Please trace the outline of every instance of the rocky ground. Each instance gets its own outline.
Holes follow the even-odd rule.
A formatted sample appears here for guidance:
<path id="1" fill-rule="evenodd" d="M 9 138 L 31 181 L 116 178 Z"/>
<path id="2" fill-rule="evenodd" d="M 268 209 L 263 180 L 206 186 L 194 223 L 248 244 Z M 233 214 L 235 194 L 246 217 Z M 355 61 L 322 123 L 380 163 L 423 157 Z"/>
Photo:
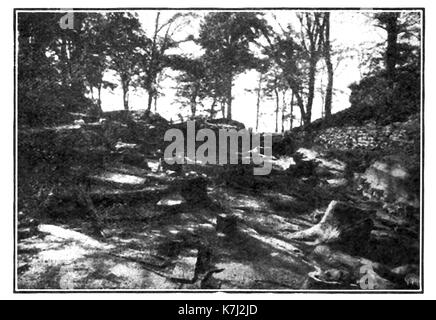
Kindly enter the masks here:
<path id="1" fill-rule="evenodd" d="M 272 290 L 418 289 L 420 285 L 419 254 L 420 215 L 418 198 L 408 187 L 410 175 L 399 156 L 390 156 L 374 161 L 362 172 L 350 172 L 349 164 L 326 151 L 315 148 L 297 148 L 292 154 L 273 158 L 273 173 L 265 177 L 252 175 L 251 166 L 184 165 L 168 166 L 163 163 L 161 137 L 168 124 L 133 118 L 126 121 L 111 120 L 89 124 L 78 120 L 74 125 L 57 128 L 19 129 L 18 173 L 17 282 L 18 289 L 116 289 L 130 290 L 147 289 L 157 290 L 180 289 L 222 290 L 241 289 Z"/>

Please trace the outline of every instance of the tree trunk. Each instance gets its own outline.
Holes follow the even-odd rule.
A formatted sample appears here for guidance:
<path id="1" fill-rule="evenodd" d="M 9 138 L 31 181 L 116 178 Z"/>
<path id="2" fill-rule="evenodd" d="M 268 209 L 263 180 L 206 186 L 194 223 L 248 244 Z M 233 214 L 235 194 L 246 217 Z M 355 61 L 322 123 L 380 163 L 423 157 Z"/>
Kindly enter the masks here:
<path id="1" fill-rule="evenodd" d="M 221 104 L 221 110 L 223 119 L 226 118 L 226 108 L 225 101 L 222 101 Z"/>
<path id="2" fill-rule="evenodd" d="M 304 103 L 302 98 L 300 94 L 299 94 L 297 90 L 295 93 L 295 97 L 297 101 L 297 106 L 299 107 L 300 111 L 300 126 L 304 125 L 303 124 L 303 121 L 305 121 L 306 115 L 305 109 L 304 107 Z"/>
<path id="3" fill-rule="evenodd" d="M 123 105 L 125 110 L 129 110 L 129 103 L 128 105 L 129 94 L 128 83 L 127 85 L 124 81 L 122 84 L 123 94 Z"/>
<path id="4" fill-rule="evenodd" d="M 328 81 L 326 90 L 325 101 L 325 117 L 328 121 L 331 116 L 332 105 L 333 83 L 333 66 L 331 60 L 330 34 L 330 14 L 328 11 L 325 15 L 325 33 L 324 50 L 325 60 L 327 68 Z"/>
<path id="5" fill-rule="evenodd" d="M 294 129 L 293 128 L 293 120 L 294 116 L 293 113 L 294 109 L 293 111 L 294 105 L 294 92 L 292 92 L 292 94 L 290 106 L 290 130 Z"/>
<path id="6" fill-rule="evenodd" d="M 260 108 L 261 89 L 262 79 L 262 74 L 260 74 L 258 84 L 257 93 L 257 97 L 256 114 L 256 133 L 258 130 L 259 126 Z"/>
<path id="7" fill-rule="evenodd" d="M 278 130 L 278 118 L 280 101 L 279 103 L 279 93 L 277 88 L 275 85 L 274 92 L 276 98 L 276 102 L 275 119 L 275 131 L 277 134 Z"/>
<path id="8" fill-rule="evenodd" d="M 102 86 L 100 82 L 98 89 L 98 103 L 99 111 L 102 112 L 101 99 L 101 90 Z"/>
<path id="9" fill-rule="evenodd" d="M 387 41 L 386 58 L 386 75 L 389 88 L 389 91 L 387 92 L 386 103 L 389 108 L 392 108 L 393 102 L 394 87 L 396 75 L 396 65 L 398 57 L 398 52 L 397 41 L 399 29 L 398 26 L 398 13 L 391 13 L 386 20 Z"/>
<path id="10" fill-rule="evenodd" d="M 232 119 L 232 94 L 233 76 L 231 72 L 229 75 L 227 93 L 227 119 L 230 120 Z"/>
<path id="11" fill-rule="evenodd" d="M 317 61 L 316 57 L 312 56 L 314 55 L 313 53 L 310 59 L 309 72 L 308 94 L 307 102 L 306 107 L 305 113 L 303 119 L 305 127 L 306 126 L 311 122 L 312 109 L 314 97 L 315 88 L 315 84 L 316 68 Z"/>
<path id="12" fill-rule="evenodd" d="M 214 119 L 215 115 L 215 109 L 216 103 L 217 101 L 216 96 L 214 96 L 213 101 L 211 105 L 210 112 L 210 119 Z"/>
<path id="13" fill-rule="evenodd" d="M 294 98 L 295 96 L 297 106 L 298 106 L 300 110 L 301 118 L 302 120 L 305 116 L 306 112 L 305 113 L 304 103 L 303 99 L 299 92 L 299 86 L 293 80 L 288 78 L 287 81 L 289 86 L 292 90 L 293 94 L 292 100 L 292 104 L 294 102 Z"/>
<path id="14" fill-rule="evenodd" d="M 386 20 L 387 41 L 386 58 L 386 65 L 387 79 L 392 82 L 394 81 L 395 77 L 395 69 L 398 56 L 397 40 L 398 36 L 398 15 L 392 12 Z"/>
<path id="15" fill-rule="evenodd" d="M 150 112 L 151 110 L 153 101 L 153 97 L 152 90 L 148 90 L 148 96 L 147 111 Z"/>
<path id="16" fill-rule="evenodd" d="M 153 101 L 154 96 L 155 98 L 155 81 L 156 77 L 155 72 L 156 54 L 157 48 L 157 42 L 158 30 L 159 26 L 160 12 L 157 11 L 155 21 L 155 28 L 152 42 L 151 51 L 151 55 L 150 60 L 148 64 L 148 71 L 147 75 L 148 79 L 147 84 L 147 91 L 148 95 L 147 112 L 151 112 Z"/>
<path id="17" fill-rule="evenodd" d="M 196 97 L 192 97 L 190 103 L 191 110 L 191 114 L 193 118 L 196 116 Z"/>
<path id="18" fill-rule="evenodd" d="M 281 131 L 283 134 L 285 130 L 284 125 L 285 121 L 286 103 L 286 91 L 283 91 L 282 100 L 282 107 L 281 124 Z"/>

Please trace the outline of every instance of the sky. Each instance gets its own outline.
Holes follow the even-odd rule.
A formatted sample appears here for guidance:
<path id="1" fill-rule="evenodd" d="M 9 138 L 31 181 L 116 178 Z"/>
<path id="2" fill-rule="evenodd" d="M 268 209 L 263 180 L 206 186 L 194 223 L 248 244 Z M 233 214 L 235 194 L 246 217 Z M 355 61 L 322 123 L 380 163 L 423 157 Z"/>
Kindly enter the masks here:
<path id="1" fill-rule="evenodd" d="M 368 17 L 368 13 L 363 11 L 347 11 L 331 11 L 331 42 L 333 48 L 349 48 L 348 55 L 337 64 L 334 74 L 334 94 L 332 106 L 332 112 L 334 113 L 349 107 L 349 85 L 360 80 L 362 75 L 359 69 L 359 56 L 375 44 L 383 41 L 387 35 L 382 29 L 375 27 Z M 238 121 L 243 122 L 247 128 L 255 128 L 257 96 L 255 92 L 248 92 L 258 86 L 258 73 L 253 70 L 249 70 L 235 78 L 233 89 L 233 118 Z M 175 100 L 175 90 L 176 82 L 170 77 L 161 83 L 164 95 L 157 100 L 157 112 L 165 118 L 176 120 L 177 114 L 188 115 L 188 109 L 181 110 L 181 105 Z M 261 117 L 259 123 L 259 131 L 266 132 L 273 132 L 275 128 L 275 100 L 264 98 L 261 102 Z M 297 28 L 296 12 L 288 10 L 267 11 L 264 18 L 278 31 L 279 24 L 284 27 L 290 23 Z M 117 110 L 122 109 L 122 91 L 119 85 L 114 91 L 104 90 L 102 94 L 102 105 L 103 111 Z M 195 12 L 200 16 L 188 20 L 189 23 L 175 34 L 176 40 L 185 38 L 190 34 L 198 34 L 201 16 L 208 12 Z M 134 110 L 147 108 L 147 93 L 142 89 L 131 90 L 129 100 L 130 109 Z M 150 36 L 154 29 L 156 11 L 144 10 L 137 12 L 144 31 Z M 201 48 L 191 42 L 186 42 L 181 45 L 179 49 L 168 51 L 169 54 L 181 53 L 196 56 L 201 55 Z M 312 112 L 314 120 L 321 117 L 323 103 L 321 93 L 316 93 Z M 317 78 L 317 89 L 321 86 L 321 77 L 325 87 L 327 80 L 326 73 L 320 73 Z M 163 23 L 177 11 L 163 11 L 160 18 Z M 109 72 L 105 75 L 105 79 L 120 83 L 115 74 Z M 300 121 L 297 108 L 294 108 L 297 117 L 294 121 L 294 126 L 298 126 Z M 176 72 L 169 70 L 169 75 L 176 76 Z M 290 124 L 288 120 L 285 124 L 285 129 L 289 128 Z M 335 55 L 333 61 L 335 65 Z"/>

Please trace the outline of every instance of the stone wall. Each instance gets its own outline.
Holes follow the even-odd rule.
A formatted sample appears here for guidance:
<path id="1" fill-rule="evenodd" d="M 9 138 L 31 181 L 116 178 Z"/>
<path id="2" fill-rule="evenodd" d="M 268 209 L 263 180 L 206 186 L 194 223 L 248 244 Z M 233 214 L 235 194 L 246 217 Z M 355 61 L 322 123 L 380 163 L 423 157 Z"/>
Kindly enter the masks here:
<path id="1" fill-rule="evenodd" d="M 361 126 L 332 127 L 320 130 L 314 134 L 314 144 L 325 148 L 343 150 L 363 149 L 372 150 L 401 149 L 410 150 L 416 148 L 420 143 L 420 120 L 419 115 L 414 115 L 404 122 L 398 122 L 383 126 L 378 125 L 374 122 L 368 122 Z"/>

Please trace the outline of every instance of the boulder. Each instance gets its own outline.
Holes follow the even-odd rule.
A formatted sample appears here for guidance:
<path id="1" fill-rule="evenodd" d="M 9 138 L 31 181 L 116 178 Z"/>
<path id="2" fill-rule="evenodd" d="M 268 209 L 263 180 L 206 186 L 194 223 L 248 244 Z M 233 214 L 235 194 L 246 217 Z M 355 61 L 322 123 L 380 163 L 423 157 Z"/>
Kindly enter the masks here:
<path id="1" fill-rule="evenodd" d="M 58 187 L 51 190 L 45 200 L 40 204 L 39 209 L 41 216 L 50 218 L 64 220 L 73 218 L 81 218 L 87 220 L 90 224 L 90 231 L 96 236 L 104 236 L 102 219 L 95 207 L 92 199 L 88 193 L 83 190 L 81 186 L 76 186 L 69 189 L 65 189 Z"/>
<path id="2" fill-rule="evenodd" d="M 306 281 L 304 285 L 305 289 L 343 290 L 344 289 L 354 289 L 353 284 L 353 280 L 349 271 L 341 269 L 332 268 L 324 271 L 320 269 L 309 273 Z"/>
<path id="3" fill-rule="evenodd" d="M 109 154 L 107 141 L 104 136 L 94 131 L 74 127 L 56 128 L 48 128 L 20 131 L 18 141 L 18 156 L 20 159 L 19 167 L 27 167 L 31 169 L 35 166 L 43 164 L 52 166 L 58 170 L 62 171 L 61 175 L 68 171 L 70 167 L 80 164 L 91 166 L 101 166 L 105 160 L 105 156 Z"/>
<path id="4" fill-rule="evenodd" d="M 183 172 L 183 164 L 177 163 L 177 162 L 173 164 L 167 164 L 169 163 L 165 160 L 167 159 L 160 159 L 159 164 L 159 170 L 156 171 L 162 170 L 165 171 L 172 171 L 176 173 L 177 174 L 182 174 Z"/>
<path id="5" fill-rule="evenodd" d="M 326 268 L 325 270 L 316 267 L 314 272 L 309 273 L 308 289 L 356 289 L 369 290 L 394 289 L 405 288 L 403 281 L 398 282 L 398 277 L 384 265 L 367 259 L 331 249 L 330 246 L 320 245 L 315 248 L 311 256 L 318 264 Z"/>
<path id="6" fill-rule="evenodd" d="M 365 211 L 355 207 L 350 206 L 345 203 L 337 201 L 331 201 L 324 215 L 319 223 L 308 229 L 294 233 L 290 236 L 293 239 L 308 241 L 312 241 L 316 244 L 323 243 L 329 243 L 358 244 L 360 245 L 368 240 L 373 227 L 372 212 Z"/>
<path id="7" fill-rule="evenodd" d="M 126 164 L 138 167 L 144 169 L 149 169 L 148 162 L 147 162 L 144 154 L 137 152 L 133 150 L 128 149 L 123 152 L 122 159 L 123 163 Z"/>
<path id="8" fill-rule="evenodd" d="M 291 165 L 288 170 L 288 171 L 292 176 L 297 177 L 301 177 L 314 176 L 315 174 L 315 169 L 318 167 L 319 163 L 316 159 L 317 158 L 308 158 L 305 154 L 298 152 L 296 152 L 293 156 L 294 162 L 295 160 L 295 165 Z"/>
<path id="9" fill-rule="evenodd" d="M 175 193 L 166 196 L 159 200 L 160 201 L 156 204 L 159 206 L 168 207 L 179 206 L 186 203 L 186 201 L 179 193 Z"/>
<path id="10" fill-rule="evenodd" d="M 296 137 L 288 131 L 281 139 L 274 141 L 273 139 L 273 144 L 272 148 L 273 152 L 273 155 L 278 157 L 286 155 L 292 155 L 296 150 Z"/>
<path id="11" fill-rule="evenodd" d="M 343 178 L 340 178 L 336 179 L 330 179 L 326 180 L 327 184 L 331 187 L 343 187 L 347 185 L 348 183 L 347 179 Z"/>
<path id="12" fill-rule="evenodd" d="M 127 124 L 121 122 L 113 121 L 105 121 L 102 126 L 102 128 L 103 134 L 105 138 L 111 146 L 115 146 L 118 142 L 120 139 L 125 142 L 132 142 L 133 138 L 134 138 L 132 132 L 127 125 Z"/>
<path id="13" fill-rule="evenodd" d="M 234 188 L 241 189 L 251 188 L 255 189 L 257 186 L 257 180 L 258 176 L 253 176 L 254 164 L 238 164 L 236 165 L 228 164 L 223 166 L 223 172 L 221 173 L 219 178 L 223 180 L 227 186 Z"/>
<path id="14" fill-rule="evenodd" d="M 415 289 L 419 289 L 420 287 L 419 266 L 417 265 L 405 265 L 394 268 L 390 271 L 394 274 L 397 275 L 403 279 L 405 285 L 409 288 Z"/>
<path id="15" fill-rule="evenodd" d="M 216 230 L 218 233 L 222 233 L 228 235 L 234 234 L 237 230 L 237 217 L 233 215 L 229 214 L 220 214 L 217 216 L 216 223 Z"/>
<path id="16" fill-rule="evenodd" d="M 419 206 L 419 169 L 409 169 L 405 161 L 397 157 L 390 156 L 375 162 L 366 170 L 362 177 L 369 185 L 370 190 L 382 195 L 385 201 L 394 202 L 405 203 L 416 207 Z"/>
<path id="17" fill-rule="evenodd" d="M 163 242 L 159 244 L 158 249 L 158 253 L 164 256 L 173 258 L 178 256 L 182 250 L 184 246 L 184 244 L 183 240 L 179 239 L 172 239 Z"/>
<path id="18" fill-rule="evenodd" d="M 205 177 L 197 176 L 195 177 L 187 177 L 181 181 L 180 190 L 182 197 L 187 200 L 188 203 L 193 204 L 207 201 L 209 200 L 207 192 L 207 187 L 208 181 Z"/>
<path id="19" fill-rule="evenodd" d="M 154 126 L 167 128 L 169 126 L 169 122 L 167 120 L 157 113 L 153 113 L 147 110 L 134 110 L 136 111 L 131 111 L 131 116 L 135 121 L 140 122 L 138 121 L 143 121 L 147 124 L 154 125 Z"/>
<path id="20" fill-rule="evenodd" d="M 92 201 L 87 193 L 79 187 L 71 188 L 68 190 L 58 187 L 51 189 L 47 196 L 40 205 L 41 214 L 44 216 L 55 219 L 60 218 L 76 218 L 78 217 L 85 218 L 95 210 Z"/>
<path id="21" fill-rule="evenodd" d="M 115 203 L 120 203 L 129 204 L 140 202 L 144 203 L 149 202 L 156 202 L 160 200 L 163 196 L 171 192 L 171 188 L 168 186 L 149 186 L 141 189 L 135 190 L 121 190 L 117 189 L 111 190 L 95 190 L 89 194 L 92 200 L 96 204 L 101 204 L 109 206 Z"/>
<path id="22" fill-rule="evenodd" d="M 233 129 L 238 131 L 244 129 L 245 129 L 245 125 L 241 122 L 239 122 L 235 120 L 231 120 L 224 118 L 220 118 L 222 119 L 208 119 L 205 123 L 209 129 L 210 128 L 227 129 L 229 129 L 227 130 Z"/>

